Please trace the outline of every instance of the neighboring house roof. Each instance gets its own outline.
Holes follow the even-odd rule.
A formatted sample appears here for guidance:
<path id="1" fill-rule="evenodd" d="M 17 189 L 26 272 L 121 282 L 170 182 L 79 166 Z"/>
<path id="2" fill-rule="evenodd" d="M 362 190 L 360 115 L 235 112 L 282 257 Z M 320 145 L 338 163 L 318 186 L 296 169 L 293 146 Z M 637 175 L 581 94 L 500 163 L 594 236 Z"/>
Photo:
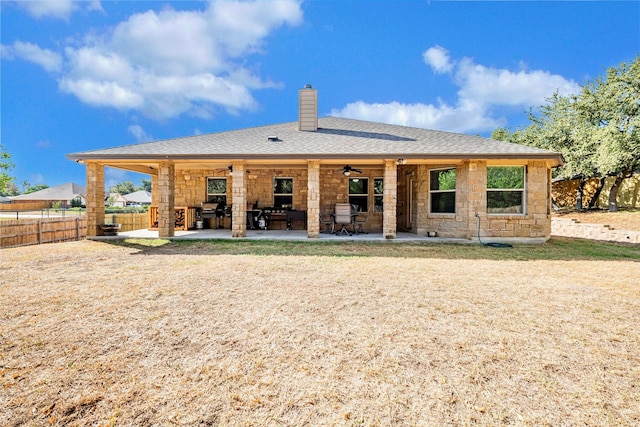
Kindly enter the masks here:
<path id="1" fill-rule="evenodd" d="M 554 167 L 563 163 L 560 154 L 534 147 L 494 140 L 470 135 L 334 117 L 326 117 L 318 119 L 318 131 L 298 131 L 298 122 L 293 122 L 208 134 L 68 154 L 71 160 L 109 159 L 116 160 L 152 159 L 157 160 L 200 159 L 277 159 L 387 158 L 426 159 L 509 158 L 548 159 Z"/>
<path id="2" fill-rule="evenodd" d="M 69 201 L 78 197 L 85 198 L 86 190 L 84 186 L 72 183 L 66 183 L 53 187 L 51 187 L 28 194 L 23 194 L 18 196 L 12 197 L 12 200 L 31 200 L 60 201 Z"/>
<path id="3" fill-rule="evenodd" d="M 11 203 L 12 199 L 8 198 L 10 197 L 0 196 L 0 203 Z"/>
<path id="4" fill-rule="evenodd" d="M 122 196 L 128 203 L 147 204 L 151 204 L 151 193 L 147 191 L 142 190 L 131 193 Z"/>

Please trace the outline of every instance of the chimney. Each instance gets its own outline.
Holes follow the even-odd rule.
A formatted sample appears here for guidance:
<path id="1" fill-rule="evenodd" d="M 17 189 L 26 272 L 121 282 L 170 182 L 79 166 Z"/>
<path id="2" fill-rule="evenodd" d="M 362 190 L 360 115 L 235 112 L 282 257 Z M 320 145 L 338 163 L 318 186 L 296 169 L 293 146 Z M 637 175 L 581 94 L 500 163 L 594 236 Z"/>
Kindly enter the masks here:
<path id="1" fill-rule="evenodd" d="M 317 96 L 317 90 L 312 88 L 311 84 L 307 84 L 304 88 L 299 90 L 299 115 L 298 130 L 303 131 L 317 131 L 318 127 Z"/>

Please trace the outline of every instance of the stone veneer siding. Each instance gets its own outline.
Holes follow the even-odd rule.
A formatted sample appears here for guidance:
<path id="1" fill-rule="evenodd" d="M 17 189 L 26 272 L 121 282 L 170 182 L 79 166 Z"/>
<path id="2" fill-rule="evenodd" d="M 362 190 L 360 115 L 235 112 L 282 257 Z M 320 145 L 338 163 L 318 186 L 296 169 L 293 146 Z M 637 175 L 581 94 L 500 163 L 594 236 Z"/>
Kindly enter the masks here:
<path id="1" fill-rule="evenodd" d="M 86 203 L 87 227 L 87 236 L 101 236 L 102 232 L 99 225 L 104 223 L 105 213 L 105 208 L 103 195 L 105 194 L 104 173 L 104 165 L 94 162 L 86 162 L 87 183 L 86 188 Z"/>
<path id="2" fill-rule="evenodd" d="M 309 161 L 308 164 L 307 189 L 307 236 L 310 238 L 318 238 L 320 231 L 320 161 Z"/>
<path id="3" fill-rule="evenodd" d="M 480 218 L 480 237 L 509 238 L 548 238 L 550 234 L 550 173 L 544 161 L 532 161 L 527 164 L 526 187 L 526 213 L 510 215 L 500 214 L 487 214 L 486 183 L 487 161 L 466 161 L 460 164 L 418 165 L 417 172 L 417 230 L 417 235 L 425 235 L 430 231 L 434 231 L 441 237 L 476 239 L 478 234 L 476 212 Z M 456 212 L 452 214 L 433 214 L 429 212 L 429 171 L 441 168 L 456 167 Z"/>
<path id="4" fill-rule="evenodd" d="M 481 222 L 481 237 L 510 238 L 548 238 L 551 231 L 550 202 L 550 172 L 544 161 L 531 161 L 527 164 L 526 213 L 522 215 L 503 215 L 486 214 L 486 161 L 466 161 L 456 164 L 417 165 L 398 169 L 401 174 L 412 172 L 413 184 L 413 206 L 408 206 L 406 182 L 396 191 L 398 170 L 395 161 L 386 160 L 384 169 L 364 169 L 363 173 L 351 176 L 369 179 L 369 204 L 373 206 L 373 178 L 384 178 L 384 212 L 370 212 L 365 229 L 371 232 L 382 233 L 388 238 L 395 238 L 396 225 L 404 226 L 405 219 L 396 216 L 398 205 L 402 206 L 400 214 L 406 215 L 403 210 L 409 209 L 415 233 L 424 236 L 430 231 L 435 231 L 441 237 L 477 239 L 477 211 Z M 317 237 L 320 229 L 319 220 L 320 212 L 340 203 L 348 202 L 348 177 L 343 175 L 340 168 L 321 167 L 317 161 L 308 161 L 308 168 L 253 169 L 240 162 L 233 162 L 234 171 L 231 175 L 226 169 L 210 169 L 176 170 L 174 174 L 174 207 L 199 206 L 206 200 L 206 177 L 227 177 L 227 204 L 236 202 L 233 207 L 233 237 L 246 237 L 246 204 L 257 202 L 259 207 L 273 206 L 273 177 L 294 178 L 293 208 L 307 211 L 309 237 Z M 456 167 L 456 212 L 452 214 L 430 214 L 429 209 L 429 174 L 431 170 Z M 161 191 L 163 181 L 167 189 L 168 179 L 161 179 L 161 174 L 152 177 L 153 204 L 160 206 L 160 197 L 165 194 L 165 205 L 169 202 L 167 190 Z M 87 164 L 88 187 L 90 187 L 89 177 L 104 172 L 99 166 Z M 285 228 L 285 223 L 273 222 L 270 228 Z"/>
<path id="5" fill-rule="evenodd" d="M 383 234 L 386 239 L 396 239 L 396 230 L 397 218 L 396 214 L 397 200 L 397 168 L 395 160 L 385 160 L 384 179 L 383 202 L 384 207 L 383 212 Z"/>
<path id="6" fill-rule="evenodd" d="M 234 162 L 233 164 L 232 183 L 227 182 L 227 194 L 232 186 L 232 198 L 227 197 L 227 204 L 232 203 L 232 237 L 246 237 L 246 215 L 247 193 L 247 185 L 245 165 L 243 162 Z"/>
<path id="7" fill-rule="evenodd" d="M 158 172 L 158 233 L 160 238 L 171 237 L 175 235 L 175 184 L 175 165 L 171 162 L 160 162 Z"/>

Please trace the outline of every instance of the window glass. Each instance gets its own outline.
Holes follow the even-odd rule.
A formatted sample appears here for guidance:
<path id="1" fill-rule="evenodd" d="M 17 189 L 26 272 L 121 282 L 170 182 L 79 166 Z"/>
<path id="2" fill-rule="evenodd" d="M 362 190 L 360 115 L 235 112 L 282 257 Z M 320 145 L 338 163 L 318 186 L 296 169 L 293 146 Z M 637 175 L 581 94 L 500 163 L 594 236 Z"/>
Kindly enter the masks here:
<path id="1" fill-rule="evenodd" d="M 368 178 L 349 178 L 349 203 L 354 206 L 358 211 L 365 212 L 368 210 Z"/>
<path id="2" fill-rule="evenodd" d="M 524 167 L 493 167 L 489 166 L 487 169 L 487 189 L 524 189 Z"/>
<path id="3" fill-rule="evenodd" d="M 383 178 L 374 178 L 374 212 L 383 212 L 384 208 L 384 201 L 383 197 L 384 193 L 384 182 Z"/>
<path id="4" fill-rule="evenodd" d="M 207 203 L 222 203 L 226 206 L 226 195 L 227 185 L 226 178 L 207 178 Z"/>
<path id="5" fill-rule="evenodd" d="M 276 177 L 273 184 L 274 190 L 274 207 L 279 208 L 291 209 L 293 206 L 293 178 L 280 178 Z"/>
<path id="6" fill-rule="evenodd" d="M 455 190 L 456 186 L 456 169 L 448 169 L 444 170 L 437 170 L 431 171 L 430 180 L 430 189 L 433 191 L 439 190 L 444 191 L 451 190 Z"/>
<path id="7" fill-rule="evenodd" d="M 526 171 L 524 166 L 518 166 L 514 167 L 508 166 L 487 166 L 487 212 L 498 214 L 520 214 L 524 213 L 525 175 Z"/>
<path id="8" fill-rule="evenodd" d="M 447 168 L 449 169 L 430 170 L 430 213 L 455 213 L 456 193 L 456 168 Z"/>

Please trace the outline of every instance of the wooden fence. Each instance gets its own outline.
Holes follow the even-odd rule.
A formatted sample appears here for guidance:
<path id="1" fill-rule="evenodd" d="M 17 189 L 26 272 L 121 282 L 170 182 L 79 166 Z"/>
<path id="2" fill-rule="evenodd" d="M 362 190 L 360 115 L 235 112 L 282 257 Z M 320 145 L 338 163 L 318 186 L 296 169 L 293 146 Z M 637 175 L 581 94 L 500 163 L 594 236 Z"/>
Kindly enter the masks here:
<path id="1" fill-rule="evenodd" d="M 0 204 L 0 211 L 18 211 L 35 210 L 46 209 L 51 207 L 51 203 L 44 201 L 24 201 L 20 202 L 4 203 Z"/>
<path id="2" fill-rule="evenodd" d="M 13 220 L 4 220 L 0 221 L 0 248 L 7 248 L 30 245 L 85 239 L 87 231 L 87 222 L 86 218 L 80 217 L 74 218 L 25 219 Z"/>
<path id="3" fill-rule="evenodd" d="M 149 215 L 146 213 L 122 213 L 118 214 L 105 214 L 105 224 L 111 224 L 120 223 L 121 225 L 120 231 L 129 231 L 141 229 L 145 229 L 149 228 Z"/>

